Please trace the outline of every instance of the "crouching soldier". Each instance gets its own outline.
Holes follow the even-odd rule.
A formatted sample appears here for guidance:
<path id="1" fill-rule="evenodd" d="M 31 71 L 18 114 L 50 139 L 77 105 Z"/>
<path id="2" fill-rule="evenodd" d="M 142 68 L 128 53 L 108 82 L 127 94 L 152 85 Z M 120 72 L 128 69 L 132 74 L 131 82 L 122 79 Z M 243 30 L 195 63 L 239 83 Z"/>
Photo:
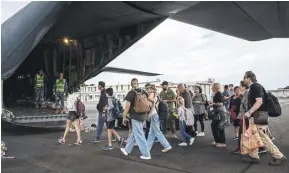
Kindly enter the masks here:
<path id="1" fill-rule="evenodd" d="M 68 86 L 67 85 L 66 79 L 63 78 L 63 73 L 60 73 L 59 76 L 60 77 L 56 80 L 54 88 L 55 104 L 56 110 L 56 114 L 63 114 L 64 103 L 64 99 L 65 93 L 67 93 Z"/>
<path id="2" fill-rule="evenodd" d="M 45 78 L 44 73 L 42 69 L 40 69 L 38 74 L 35 75 L 34 84 L 35 100 L 35 107 L 38 108 L 39 108 L 39 105 L 42 109 L 44 106 L 44 101 L 45 85 Z"/>

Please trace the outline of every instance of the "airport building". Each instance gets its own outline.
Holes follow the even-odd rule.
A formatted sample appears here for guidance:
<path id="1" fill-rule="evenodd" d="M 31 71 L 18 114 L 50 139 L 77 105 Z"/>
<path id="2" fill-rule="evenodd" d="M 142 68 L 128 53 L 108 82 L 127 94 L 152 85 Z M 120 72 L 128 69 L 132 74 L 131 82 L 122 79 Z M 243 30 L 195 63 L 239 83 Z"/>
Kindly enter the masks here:
<path id="1" fill-rule="evenodd" d="M 93 85 L 81 85 L 80 90 L 81 96 L 81 100 L 85 102 L 96 101 L 100 100 L 99 99 L 100 93 L 97 85 L 91 84 Z M 195 86 L 200 86 L 205 94 L 206 94 L 208 98 L 210 98 L 212 94 L 212 92 L 211 87 L 215 80 L 211 78 L 206 81 L 186 82 L 182 82 L 180 83 L 185 84 L 188 89 L 193 90 Z M 126 95 L 131 89 L 131 88 L 130 84 L 118 84 L 114 85 L 107 85 L 107 87 L 109 87 L 113 88 L 116 98 L 122 101 L 123 101 Z M 169 82 L 169 86 L 175 93 L 177 88 L 178 83 Z M 157 88 L 159 93 L 162 91 L 162 87 L 160 82 L 150 82 L 154 84 L 155 84 Z M 140 87 L 144 89 L 144 87 L 145 83 L 140 83 Z"/>

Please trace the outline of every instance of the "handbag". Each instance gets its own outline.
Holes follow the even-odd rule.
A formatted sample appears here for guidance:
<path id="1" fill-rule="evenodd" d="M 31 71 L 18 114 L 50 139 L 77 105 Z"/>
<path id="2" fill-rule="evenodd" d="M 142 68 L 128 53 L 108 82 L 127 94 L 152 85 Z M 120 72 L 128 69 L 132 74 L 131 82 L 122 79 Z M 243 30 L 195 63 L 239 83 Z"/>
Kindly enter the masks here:
<path id="1" fill-rule="evenodd" d="M 264 111 L 258 111 L 254 113 L 253 112 L 254 123 L 257 124 L 261 124 L 268 123 L 269 117 L 268 113 Z"/>
<path id="2" fill-rule="evenodd" d="M 244 155 L 250 153 L 257 148 L 263 147 L 264 145 L 264 143 L 262 141 L 258 131 L 257 128 L 256 124 L 252 124 L 250 120 L 248 129 L 246 126 L 245 119 L 244 117 L 243 120 L 243 124 L 241 140 L 241 154 Z"/>
<path id="3" fill-rule="evenodd" d="M 236 120 L 237 115 L 236 117 L 236 111 L 235 113 L 236 109 L 236 106 L 235 105 L 231 107 L 230 112 L 231 116 L 233 120 Z"/>
<path id="4" fill-rule="evenodd" d="M 219 112 L 218 115 L 219 113 L 220 121 L 218 125 L 219 130 L 220 129 L 224 129 L 225 127 L 229 127 L 231 123 L 230 122 L 230 116 L 226 113 L 228 112 Z"/>

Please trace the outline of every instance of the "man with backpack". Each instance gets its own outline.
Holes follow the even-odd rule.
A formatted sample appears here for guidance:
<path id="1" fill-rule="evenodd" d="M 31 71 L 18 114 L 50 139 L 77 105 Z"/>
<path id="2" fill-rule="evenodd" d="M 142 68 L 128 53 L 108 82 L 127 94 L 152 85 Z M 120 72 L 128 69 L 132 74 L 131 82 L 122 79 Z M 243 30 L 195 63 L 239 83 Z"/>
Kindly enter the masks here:
<path id="1" fill-rule="evenodd" d="M 281 114 L 280 106 L 276 97 L 272 96 L 271 94 L 267 94 L 264 88 L 257 82 L 256 75 L 252 71 L 248 71 L 245 73 L 244 80 L 245 84 L 250 88 L 248 95 L 248 107 L 249 111 L 244 114 L 243 117 L 253 118 L 254 122 L 257 126 L 258 131 L 262 141 L 264 143 L 265 147 L 271 155 L 272 157 L 269 164 L 274 166 L 281 165 L 286 161 L 286 158 L 273 143 L 267 134 L 266 131 L 268 124 L 269 115 L 272 116 L 277 116 Z M 254 150 L 246 156 L 242 158 L 242 161 L 248 163 L 260 163 L 260 159 L 258 153 L 258 148 Z"/>
<path id="2" fill-rule="evenodd" d="M 174 138 L 177 138 L 176 131 L 176 127 L 175 122 L 177 118 L 174 113 L 175 113 L 175 109 L 176 95 L 168 86 L 168 82 L 166 81 L 165 81 L 161 84 L 163 88 L 163 90 L 160 94 L 160 97 L 163 102 L 167 103 L 167 104 L 169 108 L 169 118 L 164 120 L 168 122 L 168 124 L 169 128 L 172 134 L 173 139 Z M 167 129 L 166 125 L 165 127 L 162 127 L 166 129 Z M 168 117 L 164 117 L 162 118 L 166 118 Z"/>
<path id="3" fill-rule="evenodd" d="M 140 159 L 148 160 L 152 159 L 151 158 L 150 150 L 143 130 L 143 125 L 147 118 L 147 116 L 151 109 L 150 107 L 151 103 L 148 99 L 148 94 L 146 91 L 136 87 L 138 86 L 138 80 L 134 78 L 131 82 L 132 88 L 136 88 L 130 91 L 128 93 L 125 98 L 126 102 L 125 111 L 124 109 L 123 117 L 126 119 L 131 118 L 132 126 L 132 133 L 128 140 L 127 144 L 126 144 L 125 148 L 121 148 L 121 152 L 126 156 L 131 153 L 132 150 L 134 146 L 134 142 L 136 141 L 137 146 L 138 146 L 141 153 Z M 128 117 L 128 113 L 129 115 L 131 117 Z"/>
<path id="4" fill-rule="evenodd" d="M 98 112 L 98 122 L 96 134 L 96 139 L 90 142 L 95 143 L 99 143 L 103 128 L 105 115 L 106 115 L 107 111 L 108 98 L 107 98 L 105 86 L 105 82 L 101 81 L 98 84 L 98 88 L 100 92 L 100 96 L 99 101 L 96 108 L 97 108 Z"/>

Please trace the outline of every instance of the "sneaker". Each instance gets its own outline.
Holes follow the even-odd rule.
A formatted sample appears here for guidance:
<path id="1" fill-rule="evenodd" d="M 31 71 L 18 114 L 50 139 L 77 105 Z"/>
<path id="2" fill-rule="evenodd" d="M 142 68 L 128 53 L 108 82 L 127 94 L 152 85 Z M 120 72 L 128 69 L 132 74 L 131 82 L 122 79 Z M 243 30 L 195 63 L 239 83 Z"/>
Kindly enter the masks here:
<path id="1" fill-rule="evenodd" d="M 260 163 L 260 159 L 254 158 L 247 155 L 243 157 L 242 158 L 242 162 L 247 163 L 252 163 L 259 164 Z"/>
<path id="2" fill-rule="evenodd" d="M 173 133 L 172 138 L 177 139 L 178 138 L 176 134 L 174 134 Z"/>
<path id="3" fill-rule="evenodd" d="M 189 141 L 189 145 L 191 146 L 194 142 L 195 138 L 191 138 Z"/>
<path id="4" fill-rule="evenodd" d="M 98 139 L 90 141 L 92 143 L 100 143 L 100 141 L 101 140 Z"/>
<path id="5" fill-rule="evenodd" d="M 268 164 L 272 166 L 276 166 L 283 165 L 287 159 L 286 158 L 285 156 L 281 157 L 283 158 L 277 159 L 273 157 L 272 158 Z"/>
<path id="6" fill-rule="evenodd" d="M 146 160 L 150 160 L 152 158 L 150 157 L 140 156 L 140 159 Z"/>
<path id="7" fill-rule="evenodd" d="M 182 142 L 177 145 L 181 146 L 187 146 L 187 143 L 186 142 Z"/>
<path id="8" fill-rule="evenodd" d="M 198 135 L 200 133 L 197 131 L 194 132 Z"/>
<path id="9" fill-rule="evenodd" d="M 196 135 L 198 136 L 205 136 L 205 133 L 203 132 L 201 132 Z"/>
<path id="10" fill-rule="evenodd" d="M 217 143 L 216 146 L 218 148 L 225 148 L 226 146 L 226 144 Z"/>
<path id="11" fill-rule="evenodd" d="M 171 146 L 167 148 L 162 150 L 162 152 L 166 153 L 167 152 L 173 149 L 172 148 Z"/>
<path id="12" fill-rule="evenodd" d="M 213 140 L 212 145 L 216 145 L 216 142 L 214 141 Z"/>
<path id="13" fill-rule="evenodd" d="M 262 147 L 263 148 L 259 148 L 258 154 L 263 154 L 267 153 L 267 150 L 266 149 Z"/>
<path id="14" fill-rule="evenodd" d="M 238 140 L 239 138 L 238 137 L 234 137 L 233 140 Z"/>
<path id="15" fill-rule="evenodd" d="M 127 140 L 123 141 L 126 143 L 129 141 Z"/>
<path id="16" fill-rule="evenodd" d="M 128 154 L 125 149 L 126 148 L 120 148 L 121 152 L 126 156 L 128 156 Z"/>
<path id="17" fill-rule="evenodd" d="M 102 150 L 106 151 L 110 151 L 114 149 L 114 147 L 112 146 L 106 145 Z"/>
<path id="18" fill-rule="evenodd" d="M 138 146 L 137 143 L 134 143 L 134 147 Z"/>
<path id="19" fill-rule="evenodd" d="M 116 142 L 116 138 L 115 138 L 111 140 L 113 141 L 111 142 Z"/>
<path id="20" fill-rule="evenodd" d="M 241 155 L 241 153 L 240 149 L 236 149 L 231 153 Z"/>

